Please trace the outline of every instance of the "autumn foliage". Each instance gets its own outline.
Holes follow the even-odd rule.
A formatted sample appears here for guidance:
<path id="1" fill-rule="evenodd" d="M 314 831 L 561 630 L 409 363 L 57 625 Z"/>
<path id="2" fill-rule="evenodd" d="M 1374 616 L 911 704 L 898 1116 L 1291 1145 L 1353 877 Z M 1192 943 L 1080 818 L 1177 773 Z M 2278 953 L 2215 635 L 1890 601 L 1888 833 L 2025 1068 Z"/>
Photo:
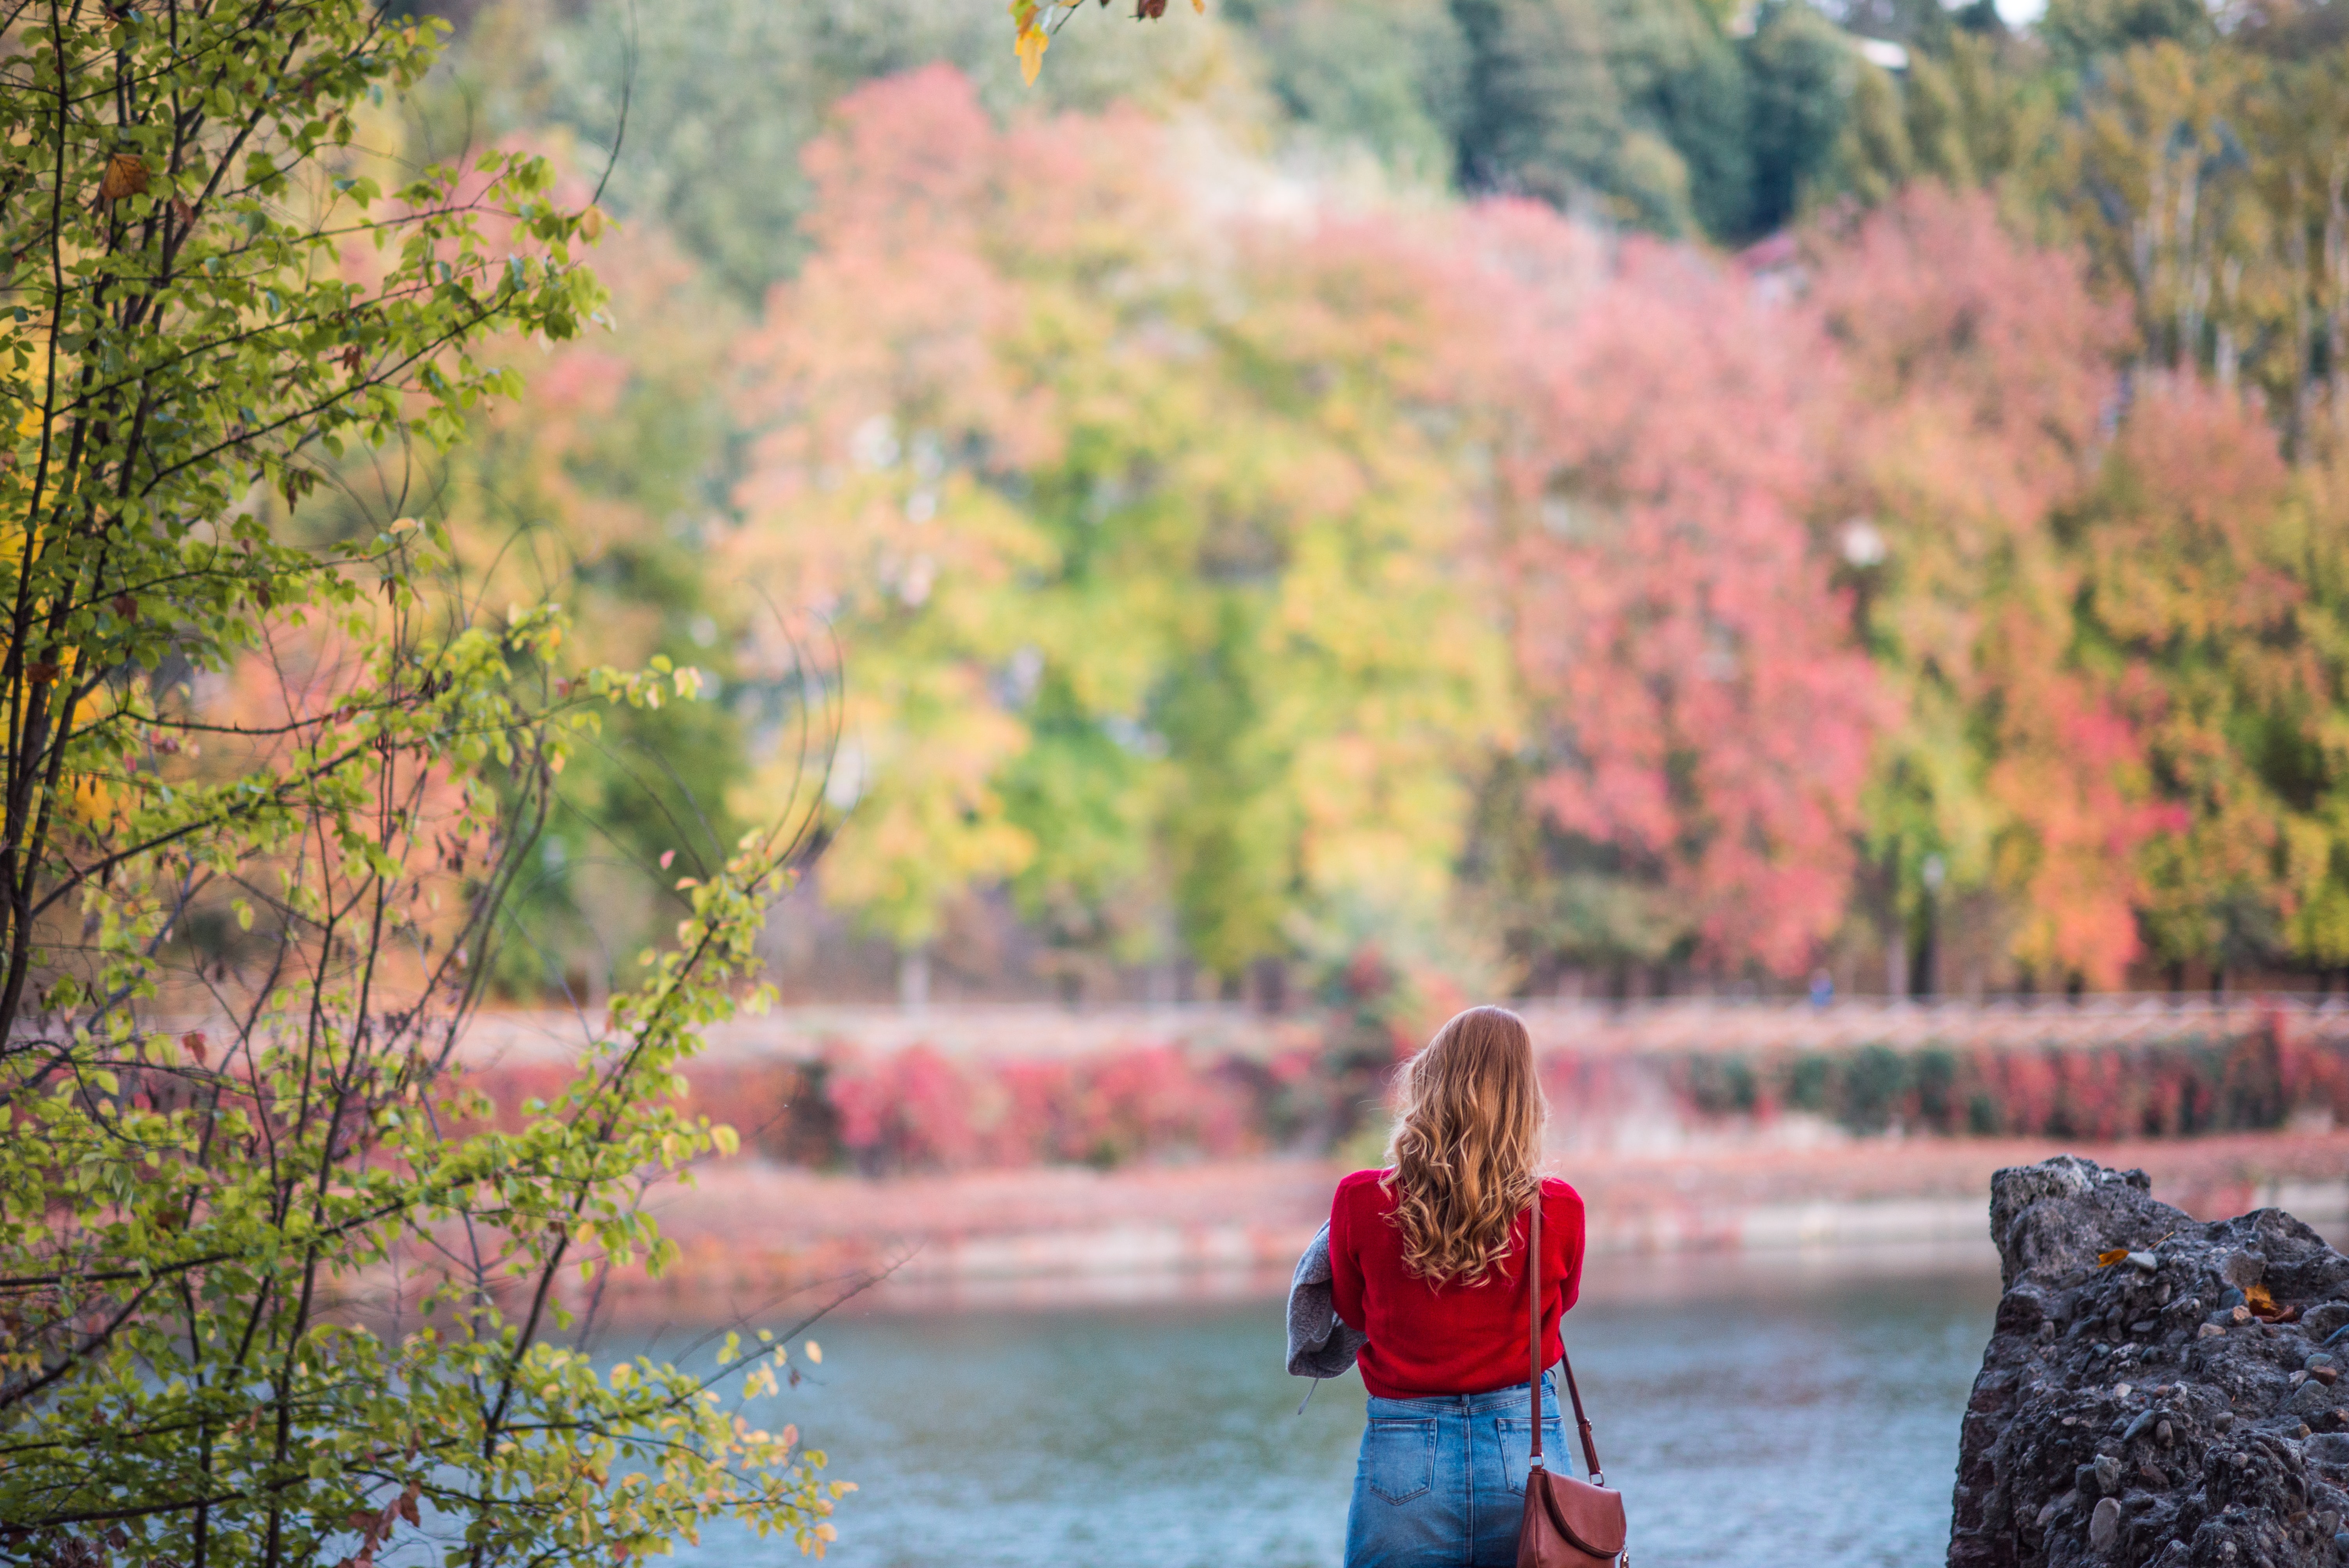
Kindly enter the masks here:
<path id="1" fill-rule="evenodd" d="M 827 894 L 906 949 L 926 944 L 953 901 L 1001 883 L 1061 947 L 1128 962 L 1182 950 L 1226 975 L 1260 957 L 1344 946 L 1348 933 L 1444 924 L 1456 907 L 1504 980 L 1536 981 L 1565 957 L 1794 976 L 1837 954 L 1908 947 L 1924 918 L 1963 923 L 1973 984 L 2118 984 L 2134 963 L 2336 962 L 2347 955 L 2327 744 L 2336 673 L 2315 611 L 2322 469 L 2288 469 L 2259 409 L 2183 372 L 2123 376 L 2127 315 L 2092 292 L 2085 256 L 2018 240 L 1984 198 L 1923 185 L 1794 246 L 1736 261 L 1648 240 L 1612 240 L 1526 202 L 1444 207 L 1304 195 L 1248 165 L 1188 168 L 1166 127 L 1133 116 L 991 119 L 953 71 L 940 67 L 852 93 L 808 153 L 815 253 L 740 345 L 738 410 L 755 438 L 729 570 L 831 618 L 858 670 L 850 727 L 856 819 L 826 863 Z"/>
<path id="2" fill-rule="evenodd" d="M 1374 948 L 1426 993 L 1782 986 L 1825 965 L 1846 991 L 2169 986 L 2349 965 L 2349 802 L 2340 795 L 2344 472 L 2323 387 L 2272 407 L 2251 385 L 2154 345 L 2095 223 L 2075 249 L 2033 241 L 2013 200 L 1924 179 L 1894 185 L 1740 255 L 1594 227 L 1532 201 L 1395 193 L 1299 175 L 1136 107 L 1082 115 L 1004 106 L 944 65 L 847 92 L 803 149 L 803 244 L 762 301 L 720 295 L 656 217 L 606 244 L 619 332 L 553 353 L 492 431 L 481 480 L 574 551 L 583 637 L 696 666 L 723 707 L 678 705 L 604 793 L 636 858 L 698 848 L 697 810 L 753 821 L 801 775 L 771 721 L 797 637 L 836 644 L 850 672 L 819 892 L 877 946 L 950 967 L 957 929 L 1009 913 L 1069 995 L 1133 994 L 1143 965 L 1231 988 L 1269 962 L 1309 992 Z M 564 822 L 566 927 L 634 950 L 595 834 Z M 2097 169 L 2134 156 L 2121 120 L 2090 118 Z M 486 525 L 481 559 L 517 559 Z"/>

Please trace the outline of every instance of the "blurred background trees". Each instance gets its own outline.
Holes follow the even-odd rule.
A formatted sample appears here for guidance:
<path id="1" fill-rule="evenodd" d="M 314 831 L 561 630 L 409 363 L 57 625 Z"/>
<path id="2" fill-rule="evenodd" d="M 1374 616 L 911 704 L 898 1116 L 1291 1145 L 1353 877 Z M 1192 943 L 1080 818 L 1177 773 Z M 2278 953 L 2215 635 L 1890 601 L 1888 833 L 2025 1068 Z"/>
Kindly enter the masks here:
<path id="1" fill-rule="evenodd" d="M 644 900 L 595 872 L 599 844 L 702 857 L 785 776 L 760 625 L 805 615 L 840 642 L 852 676 L 823 872 L 770 935 L 789 994 L 840 996 L 1337 995 L 1362 955 L 1413 984 L 1619 994 L 1797 986 L 1822 965 L 1847 991 L 2325 984 L 2349 959 L 2341 596 L 2349 336 L 2349 30 L 2327 5 L 2059 0 L 2034 19 L 1925 0 L 1238 0 L 1145 26 L 1095 9 L 1071 15 L 1035 88 L 1023 87 L 1000 17 L 978 0 L 884 18 L 810 0 L 487 0 L 464 7 L 438 112 L 609 177 L 614 333 L 546 355 L 448 493 L 488 559 L 568 582 L 603 655 L 697 665 L 712 696 L 618 725 L 547 841 L 532 956 L 502 961 L 510 995 L 627 979 Z"/>

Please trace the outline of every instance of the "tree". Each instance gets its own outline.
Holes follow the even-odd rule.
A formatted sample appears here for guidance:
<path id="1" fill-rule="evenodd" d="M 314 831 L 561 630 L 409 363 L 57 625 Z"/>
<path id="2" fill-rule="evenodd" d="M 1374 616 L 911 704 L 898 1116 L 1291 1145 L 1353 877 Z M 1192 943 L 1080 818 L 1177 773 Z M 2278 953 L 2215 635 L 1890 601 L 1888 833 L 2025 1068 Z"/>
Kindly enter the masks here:
<path id="1" fill-rule="evenodd" d="M 1709 26 L 1692 15 L 1669 18 L 1651 29 L 1635 28 L 1627 17 L 1619 41 L 1607 13 L 1590 0 L 1454 0 L 1454 9 L 1471 48 L 1469 102 L 1461 137 L 1460 181 L 1468 189 L 1528 194 L 1559 206 L 1592 201 L 1620 221 L 1675 235 L 1692 228 L 1689 169 L 1661 129 L 1630 121 L 1611 57 L 1619 41 L 1639 65 L 1636 84 L 1651 108 L 1664 109 L 1707 150 L 1708 203 L 1721 201 L 1717 180 L 1727 154 L 1706 133 L 1705 114 L 1682 98 L 1696 83 L 1686 81 L 1678 55 Z"/>
<path id="2" fill-rule="evenodd" d="M 1537 309 L 1502 307 L 1531 364 L 1503 490 L 1515 523 L 1506 570 L 1517 662 L 1546 743 L 1524 797 L 1567 834 L 1602 853 L 1558 869 L 1580 879 L 1591 914 L 1630 917 L 1599 949 L 1636 956 L 1661 923 L 1673 955 L 1732 975 L 1750 965 L 1783 975 L 1807 968 L 1840 919 L 1850 879 L 1849 846 L 1870 748 L 1885 713 L 1804 514 L 1822 483 L 1818 437 L 1835 405 L 1835 366 L 1810 319 L 1756 298 L 1743 277 L 1660 248 L 1630 247 L 1617 274 L 1540 336 L 1525 329 Z"/>
<path id="3" fill-rule="evenodd" d="M 794 709 L 788 672 L 741 655 L 758 639 L 764 606 L 735 603 L 702 562 L 728 531 L 729 424 L 723 386 L 709 375 L 742 325 L 724 288 L 679 255 L 658 230 L 605 234 L 596 253 L 608 329 L 543 346 L 507 338 L 485 344 L 518 371 L 518 395 L 476 414 L 458 446 L 388 473 L 370 455 L 338 466 L 336 492 L 305 505 L 296 526 L 331 537 L 406 507 L 439 517 L 450 534 L 456 574 L 476 604 L 560 603 L 565 609 L 570 657 L 636 668 L 657 656 L 698 672 L 704 700 L 613 711 L 594 735 L 578 737 L 529 867 L 502 910 L 494 986 L 503 995 L 585 1005 L 642 977 L 637 954 L 683 911 L 674 882 L 713 873 L 750 822 L 729 809 L 758 750 L 786 751 L 784 720 Z"/>
<path id="4" fill-rule="evenodd" d="M 2127 660 L 2158 685 L 2163 701 L 2147 728 L 2147 752 L 2175 826 L 2142 851 L 2147 884 L 2138 916 L 2153 956 L 2170 964 L 2202 963 L 2215 972 L 2293 961 L 2330 968 L 2349 958 L 2339 917 L 2344 902 L 2344 779 L 2335 729 L 2344 680 L 2338 630 L 2338 548 L 2323 518 L 2322 469 L 2295 483 L 2270 425 L 2240 398 L 2184 376 L 2148 382 L 2139 395 L 2077 521 L 2086 569 L 2080 605 L 2085 631 L 2113 661 Z"/>
<path id="5" fill-rule="evenodd" d="M 609 1371 L 554 1343 L 565 1273 L 668 1255 L 636 1200 L 642 1179 L 732 1141 L 667 1099 L 698 1026 L 730 1011 L 761 904 L 801 846 L 793 826 L 753 836 L 690 897 L 676 936 L 551 1101 L 502 1130 L 453 1076 L 456 1031 L 480 992 L 502 903 L 531 853 L 554 778 L 604 706 L 658 707 L 691 679 L 568 664 L 554 605 L 484 613 L 446 574 L 454 544 L 440 523 L 379 517 L 320 540 L 285 517 L 364 449 L 389 468 L 459 439 L 474 410 L 515 385 L 485 342 L 571 338 L 603 302 L 578 254 L 602 220 L 537 157 L 508 150 L 399 170 L 397 105 L 433 61 L 440 28 L 347 0 L 222 0 L 166 8 L 28 7 L 0 45 L 0 222 L 9 260 L 5 386 L 20 416 L 1 471 L 6 755 L 0 817 L 0 1513 L 12 1557 L 64 1564 L 123 1554 L 201 1566 L 363 1561 L 435 1550 L 452 1562 L 606 1561 L 655 1553 L 720 1515 L 819 1542 L 833 1498 L 795 1435 L 739 1425 L 703 1380 L 644 1362 Z"/>
<path id="6" fill-rule="evenodd" d="M 2085 75 L 2093 63 L 2147 44 L 2168 41 L 2197 51 L 2207 50 L 2218 38 L 2211 11 L 2198 0 L 2052 0 L 2036 28 L 2056 67 L 2076 75 Z"/>
<path id="7" fill-rule="evenodd" d="M 1733 242 L 1750 232 L 1753 170 L 1748 140 L 1748 84 L 1733 44 L 1711 9 L 1694 0 L 1640 0 L 1609 6 L 1610 65 L 1630 126 L 1662 139 L 1684 167 L 1687 199 L 1686 237 Z M 1673 226 L 1656 225 L 1661 232 L 1682 234 L 1682 214 L 1666 212 Z"/>
<path id="8" fill-rule="evenodd" d="M 1792 219 L 1813 182 L 1827 172 L 1847 117 L 1858 63 L 1844 36 L 1804 0 L 1773 0 L 1743 47 L 1750 119 L 1749 144 L 1754 174 L 1747 221 L 1753 233 L 1767 233 Z"/>
<path id="9" fill-rule="evenodd" d="M 2140 730 L 2141 701 L 2076 648 L 2072 608 L 2082 570 L 2057 521 L 2078 497 L 2116 389 L 2111 361 L 2126 342 L 2120 322 L 2087 291 L 2082 260 L 2021 245 L 2002 230 L 1991 200 L 1918 189 L 1868 219 L 1843 243 L 1823 248 L 1813 295 L 1851 369 L 1853 407 L 1840 544 L 1868 646 L 1899 696 L 1906 718 L 1880 752 L 1867 815 L 1889 942 L 1899 949 L 1922 914 L 1924 860 L 1939 856 L 1952 896 L 1994 887 L 2016 919 L 1999 944 L 2028 965 L 2115 982 L 2135 952 L 2136 852 L 2163 819 L 2150 810 Z"/>
<path id="10" fill-rule="evenodd" d="M 1454 7 L 1471 50 L 1470 83 L 1471 114 L 1463 134 L 1463 182 L 1471 189 L 1514 189 L 1558 203 L 1579 192 L 1598 192 L 1620 136 L 1619 104 L 1607 67 L 1603 19 L 1595 6 L 1574 0 L 1464 0 Z"/>
<path id="11" fill-rule="evenodd" d="M 1459 760 L 1507 725 L 1502 645 L 1476 608 L 1472 515 L 1439 420 L 1451 344 L 1470 339 L 1444 279 L 1455 259 L 1385 222 L 1319 219 L 1301 233 L 1205 212 L 1130 150 L 1160 143 L 1137 118 L 990 126 L 968 86 L 941 69 L 872 88 L 843 102 L 838 132 L 812 150 L 818 251 L 746 357 L 767 431 L 744 489 L 743 574 L 768 573 L 788 603 L 826 608 L 859 670 L 849 742 L 871 765 L 856 826 L 829 853 L 824 888 L 903 945 L 923 941 L 947 904 L 986 879 L 1006 880 L 1063 941 L 1133 955 L 1159 944 L 1171 923 L 1203 965 L 1227 976 L 1299 946 L 1300 929 L 1346 901 L 1439 906 L 1468 804 Z"/>
<path id="12" fill-rule="evenodd" d="M 1463 117 L 1467 109 L 1468 46 L 1445 0 L 1239 0 L 1222 8 L 1226 16 L 1254 36 L 1266 58 L 1270 84 L 1287 111 L 1318 140 L 1358 144 L 1408 178 L 1438 184 L 1449 182 L 1458 160 Z"/>
<path id="13" fill-rule="evenodd" d="M 1118 98 L 1160 107 L 1205 102 L 1227 120 L 1240 91 L 1224 30 L 1203 24 L 1171 29 L 1083 26 L 1082 45 L 1028 87 L 1002 36 L 1002 10 L 966 7 L 887 10 L 806 0 L 685 0 L 652 6 L 606 2 L 573 6 L 513 4 L 480 8 L 458 61 L 502 129 L 538 138 L 564 129 L 612 164 L 605 201 L 628 222 L 656 225 L 717 283 L 751 307 L 808 254 L 801 227 L 814 190 L 800 164 L 801 150 L 823 130 L 832 103 L 866 81 L 940 62 L 973 78 L 998 112 L 1034 103 L 1095 110 Z"/>

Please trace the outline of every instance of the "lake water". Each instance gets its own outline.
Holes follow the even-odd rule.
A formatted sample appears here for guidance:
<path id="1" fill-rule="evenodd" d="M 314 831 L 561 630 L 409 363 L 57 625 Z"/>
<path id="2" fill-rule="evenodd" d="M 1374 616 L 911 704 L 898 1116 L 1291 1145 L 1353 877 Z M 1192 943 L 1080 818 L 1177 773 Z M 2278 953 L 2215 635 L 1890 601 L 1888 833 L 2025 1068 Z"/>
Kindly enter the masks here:
<path id="1" fill-rule="evenodd" d="M 864 1568 L 1336 1568 L 1363 1401 L 1356 1377 L 1322 1384 L 1302 1417 L 1296 1407 L 1308 1385 L 1283 1373 L 1281 1302 L 1268 1298 L 1054 1310 L 843 1311 L 821 1327 L 823 1366 L 759 1420 L 792 1419 L 860 1491 L 841 1503 L 833 1563 Z M 1945 1553 L 1960 1415 L 1997 1305 L 1995 1264 L 1985 1251 L 1902 1264 L 1603 1259 L 1567 1331 L 1611 1480 L 1625 1491 L 1639 1567 L 1827 1568 L 1938 1563 Z M 797 1560 L 794 1547 L 713 1532 L 684 1562 L 714 1568 Z"/>

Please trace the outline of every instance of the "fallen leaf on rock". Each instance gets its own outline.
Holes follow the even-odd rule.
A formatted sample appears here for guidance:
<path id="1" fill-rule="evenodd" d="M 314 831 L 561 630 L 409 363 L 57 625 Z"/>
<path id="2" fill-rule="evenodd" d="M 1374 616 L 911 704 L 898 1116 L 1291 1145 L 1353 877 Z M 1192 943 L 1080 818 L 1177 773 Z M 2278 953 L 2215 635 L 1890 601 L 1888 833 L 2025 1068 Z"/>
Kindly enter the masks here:
<path id="1" fill-rule="evenodd" d="M 2123 1261 L 2128 1256 L 2129 1249 L 2123 1247 L 2102 1251 L 2097 1255 L 2097 1264 L 2099 1267 L 2109 1267 Z"/>
<path id="2" fill-rule="evenodd" d="M 2266 1323 L 2284 1323 L 2292 1321 L 2299 1315 L 2296 1308 L 2278 1305 L 2263 1283 L 2254 1283 L 2245 1292 L 2245 1305 L 2255 1317 Z"/>

